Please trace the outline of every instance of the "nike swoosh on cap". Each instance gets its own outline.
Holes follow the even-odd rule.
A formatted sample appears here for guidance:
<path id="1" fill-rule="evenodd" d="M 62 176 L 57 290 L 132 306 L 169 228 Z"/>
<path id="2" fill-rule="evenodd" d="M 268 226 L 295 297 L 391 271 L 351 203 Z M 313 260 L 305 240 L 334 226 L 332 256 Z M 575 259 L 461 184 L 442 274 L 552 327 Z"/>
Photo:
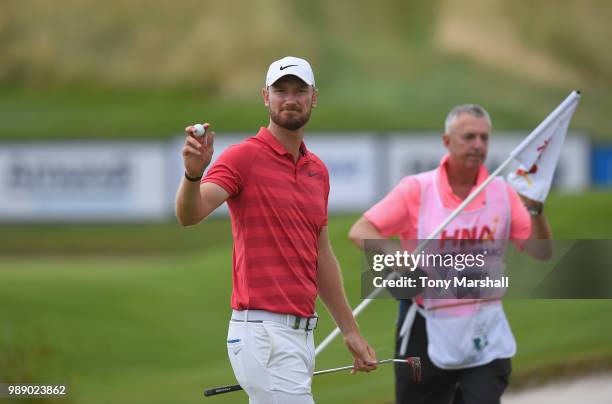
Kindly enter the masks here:
<path id="1" fill-rule="evenodd" d="M 291 65 L 284 66 L 280 66 L 280 69 L 281 71 L 287 68 L 294 66 L 299 66 L 295 64 L 291 64 Z"/>

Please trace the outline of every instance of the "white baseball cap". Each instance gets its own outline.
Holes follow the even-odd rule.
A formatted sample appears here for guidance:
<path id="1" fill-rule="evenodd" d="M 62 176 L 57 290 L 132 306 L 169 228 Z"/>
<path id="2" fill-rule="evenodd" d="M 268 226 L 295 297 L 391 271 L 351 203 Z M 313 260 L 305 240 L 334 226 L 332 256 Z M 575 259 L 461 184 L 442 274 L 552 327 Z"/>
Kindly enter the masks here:
<path id="1" fill-rule="evenodd" d="M 287 75 L 292 75 L 296 76 L 309 85 L 313 86 L 315 85 L 314 74 L 310 65 L 306 60 L 290 56 L 288 56 L 273 62 L 269 67 L 266 78 L 266 87 L 267 87 L 273 84 L 279 79 Z"/>

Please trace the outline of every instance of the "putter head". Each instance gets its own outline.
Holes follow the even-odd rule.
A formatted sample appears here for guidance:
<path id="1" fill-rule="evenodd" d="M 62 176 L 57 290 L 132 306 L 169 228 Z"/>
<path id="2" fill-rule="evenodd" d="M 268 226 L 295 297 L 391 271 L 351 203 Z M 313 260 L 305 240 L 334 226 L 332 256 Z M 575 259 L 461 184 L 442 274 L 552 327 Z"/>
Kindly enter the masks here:
<path id="1" fill-rule="evenodd" d="M 408 357 L 407 359 L 406 357 L 406 362 L 410 367 L 412 371 L 412 381 L 415 382 L 420 382 L 422 378 L 421 371 L 421 362 L 420 357 Z"/>

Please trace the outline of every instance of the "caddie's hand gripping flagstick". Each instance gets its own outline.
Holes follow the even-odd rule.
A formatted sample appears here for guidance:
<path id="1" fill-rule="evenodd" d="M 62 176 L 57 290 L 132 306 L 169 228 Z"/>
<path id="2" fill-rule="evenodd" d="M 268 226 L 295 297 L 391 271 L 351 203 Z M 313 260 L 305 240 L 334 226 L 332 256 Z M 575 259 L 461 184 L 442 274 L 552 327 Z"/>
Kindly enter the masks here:
<path id="1" fill-rule="evenodd" d="M 507 159 L 484 181 L 450 214 L 446 220 L 442 223 L 424 240 L 417 246 L 413 253 L 423 250 L 431 240 L 437 237 L 445 227 L 449 225 L 489 184 L 498 175 L 522 152 L 564 112 L 576 102 L 578 102 L 580 95 L 580 91 L 574 91 L 549 115 L 512 151 Z M 357 317 L 370 303 L 375 298 L 385 289 L 383 288 L 375 288 L 353 311 L 353 316 Z M 315 349 L 315 356 L 319 354 L 341 333 L 337 326 Z M 392 279 L 397 276 L 397 272 L 393 271 L 386 279 Z"/>
<path id="2" fill-rule="evenodd" d="M 419 357 L 409 357 L 404 359 L 398 359 L 394 358 L 381 360 L 377 362 L 378 365 L 392 363 L 397 363 L 406 364 L 411 367 L 412 380 L 418 383 L 421 379 L 421 361 Z M 242 390 L 242 387 L 238 384 L 226 386 L 204 390 L 204 395 L 207 397 L 230 392 Z M 351 370 L 355 367 L 352 364 L 347 366 L 327 369 L 314 372 L 313 376 L 343 371 L 347 370 Z"/>

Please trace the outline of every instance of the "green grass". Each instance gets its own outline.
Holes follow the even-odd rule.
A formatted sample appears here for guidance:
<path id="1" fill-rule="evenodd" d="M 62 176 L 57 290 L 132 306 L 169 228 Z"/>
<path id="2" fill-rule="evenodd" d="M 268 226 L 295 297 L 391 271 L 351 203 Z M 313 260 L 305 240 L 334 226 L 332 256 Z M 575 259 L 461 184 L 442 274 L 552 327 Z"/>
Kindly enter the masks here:
<path id="1" fill-rule="evenodd" d="M 85 226 L 77 224 L 3 224 L 0 234 L 0 255 L 15 256 L 20 259 L 24 254 L 69 255 L 113 254 L 124 255 L 156 255 L 180 253 L 196 253 L 200 250 L 231 245 L 231 227 L 225 218 L 210 218 L 202 226 L 182 227 L 175 222 L 151 224 L 90 224 Z M 594 191 L 586 194 L 567 194 L 551 193 L 547 200 L 545 209 L 555 238 L 609 238 L 611 233 L 607 211 L 612 204 L 612 192 Z M 345 227 L 350 226 L 350 222 L 357 219 L 356 214 L 333 219 L 341 221 L 342 226 L 330 226 L 330 232 L 336 243 L 343 243 L 345 236 Z M 353 252 L 347 243 L 338 253 L 344 258 L 344 251 Z"/>
<path id="2" fill-rule="evenodd" d="M 228 220 L 214 219 L 202 226 L 186 229 L 173 224 L 96 226 L 4 226 L 0 236 L 5 252 L 0 261 L 0 381 L 68 382 L 72 390 L 68 403 L 183 403 L 199 401 L 202 388 L 234 383 L 224 344 L 229 308 L 231 273 L 231 240 Z M 514 381 L 522 383 L 568 364 L 608 361 L 612 358 L 612 322 L 609 318 L 612 300 L 508 300 L 505 305 L 520 348 L 514 362 Z M 610 194 L 594 193 L 578 196 L 552 195 L 546 208 L 556 236 L 562 238 L 609 238 L 609 218 Z M 320 403 L 383 403 L 392 401 L 392 368 L 381 367 L 375 374 L 351 376 L 342 374 L 319 377 L 314 380 L 315 399 Z M 331 218 L 330 234 L 334 248 L 342 265 L 348 296 L 353 307 L 359 303 L 361 256 L 345 237 L 354 219 L 354 215 Z M 374 302 L 358 319 L 362 330 L 381 358 L 393 355 L 393 325 L 397 305 L 392 299 Z M 318 369 L 350 363 L 350 357 L 338 339 L 317 360 Z M 318 307 L 322 318 L 316 337 L 319 342 L 333 327 L 324 308 Z M 220 403 L 246 402 L 244 393 L 233 393 L 213 399 Z"/>
<path id="3" fill-rule="evenodd" d="M 1 38 L 0 141 L 76 139 L 165 139 L 182 131 L 184 125 L 203 120 L 212 122 L 219 135 L 237 130 L 252 133 L 268 119 L 258 95 L 266 66 L 274 58 L 284 54 L 304 55 L 314 63 L 320 95 L 308 132 L 324 131 L 441 129 L 446 112 L 455 104 L 475 101 L 491 111 L 495 129 L 532 129 L 573 89 L 574 83 L 543 84 L 527 77 L 502 71 L 460 54 L 450 54 L 435 44 L 436 19 L 444 1 L 332 2 L 317 1 L 278 4 L 269 9 L 254 4 L 232 7 L 208 1 L 203 16 L 201 1 L 180 7 L 156 0 L 144 10 L 138 4 L 101 2 L 62 8 L 37 2 L 17 2 L 7 7 Z M 201 388 L 234 383 L 224 345 L 229 306 L 231 271 L 231 230 L 227 219 L 214 219 L 202 226 L 185 229 L 173 223 L 96 225 L 2 225 L 0 232 L 0 382 L 69 383 L 71 391 L 64 403 L 183 403 L 200 401 Z M 605 52 L 610 7 L 602 9 L 597 2 L 574 2 L 572 7 L 560 8 L 551 0 L 542 0 L 529 9 L 506 2 L 508 13 L 525 43 L 579 70 L 585 81 L 582 101 L 572 121 L 571 130 L 585 130 L 599 141 L 609 141 L 612 132 L 609 58 Z M 590 363 L 609 364 L 612 353 L 612 301 L 584 300 L 508 300 L 505 305 L 520 348 L 514 362 L 514 383 L 524 383 L 542 374 L 557 374 L 562 367 L 588 368 Z M 610 238 L 612 193 L 593 193 L 582 195 L 552 195 L 545 208 L 557 238 Z M 380 403 L 392 401 L 392 369 L 383 367 L 374 374 L 350 376 L 339 374 L 314 379 L 317 403 Z M 393 355 L 394 300 L 375 301 L 359 318 L 361 328 L 381 358 Z M 332 242 L 343 268 L 348 296 L 353 307 L 359 303 L 360 255 L 345 238 L 355 216 L 342 216 L 330 220 Z M 338 339 L 318 360 L 318 369 L 350 363 L 350 357 Z M 317 335 L 319 341 L 334 327 L 324 309 L 319 307 L 322 319 Z M 243 392 L 210 399 L 220 403 L 246 402 Z M 259 20 L 266 29 L 252 29 L 253 18 Z M 97 18 L 81 18 L 95 8 Z M 53 401 L 37 399 L 18 403 Z"/>
<path id="4" fill-rule="evenodd" d="M 69 224 L 3 224 L 0 239 L 2 243 L 0 254 L 13 255 L 20 257 L 27 254 L 72 255 L 110 254 L 129 255 L 152 255 L 186 253 L 192 253 L 201 248 L 209 248 L 219 245 L 225 246 L 231 244 L 231 227 L 226 219 L 211 218 L 206 220 L 206 226 L 181 227 L 178 223 L 132 224 L 93 224 L 89 225 Z"/>

